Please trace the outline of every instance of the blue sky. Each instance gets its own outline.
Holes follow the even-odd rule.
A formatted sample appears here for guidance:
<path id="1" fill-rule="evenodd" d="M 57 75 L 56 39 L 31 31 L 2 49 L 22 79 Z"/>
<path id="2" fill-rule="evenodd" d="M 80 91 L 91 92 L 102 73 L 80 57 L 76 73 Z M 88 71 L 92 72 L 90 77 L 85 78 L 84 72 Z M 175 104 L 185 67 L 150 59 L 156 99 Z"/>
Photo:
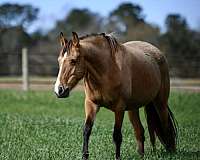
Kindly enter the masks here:
<path id="1" fill-rule="evenodd" d="M 122 2 L 128 2 L 129 1 L 116 0 L 0 0 L 0 4 L 7 2 L 14 3 L 26 4 L 28 3 L 34 5 L 40 9 L 39 20 L 29 29 L 30 33 L 40 27 L 44 31 L 52 28 L 55 24 L 56 20 L 64 18 L 69 11 L 74 7 L 81 8 L 87 8 L 94 12 L 98 12 L 101 15 L 106 16 Z M 136 3 L 142 6 L 143 10 L 143 14 L 145 15 L 147 21 L 151 23 L 159 25 L 163 31 L 164 27 L 164 21 L 166 17 L 169 13 L 179 13 L 184 16 L 187 20 L 191 28 L 200 29 L 200 0 L 128 0 L 131 2 Z"/>

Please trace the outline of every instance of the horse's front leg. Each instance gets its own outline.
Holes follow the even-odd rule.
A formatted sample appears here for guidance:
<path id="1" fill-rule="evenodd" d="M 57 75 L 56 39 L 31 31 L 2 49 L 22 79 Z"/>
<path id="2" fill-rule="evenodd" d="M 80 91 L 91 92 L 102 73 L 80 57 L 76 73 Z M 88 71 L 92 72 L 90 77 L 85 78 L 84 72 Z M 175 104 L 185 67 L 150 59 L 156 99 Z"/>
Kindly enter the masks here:
<path id="1" fill-rule="evenodd" d="M 93 124 L 96 116 L 97 111 L 98 113 L 99 108 L 98 106 L 88 99 L 86 97 L 85 102 L 85 122 L 83 130 L 83 154 L 82 158 L 83 160 L 87 160 L 89 156 L 88 147 L 89 139 L 92 129 Z"/>
<path id="2" fill-rule="evenodd" d="M 115 145 L 115 158 L 116 160 L 120 160 L 120 149 L 122 141 L 122 135 L 121 131 L 124 115 L 124 110 L 116 110 L 115 113 L 115 121 L 113 135 L 113 141 Z"/>

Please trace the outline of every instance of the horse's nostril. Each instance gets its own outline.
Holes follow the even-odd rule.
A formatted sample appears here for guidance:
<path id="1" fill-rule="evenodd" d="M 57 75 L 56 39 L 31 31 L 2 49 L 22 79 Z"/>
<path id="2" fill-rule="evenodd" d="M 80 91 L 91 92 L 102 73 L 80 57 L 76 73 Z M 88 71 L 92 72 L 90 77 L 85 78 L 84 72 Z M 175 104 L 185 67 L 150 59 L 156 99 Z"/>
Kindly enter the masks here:
<path id="1" fill-rule="evenodd" d="M 69 96 L 70 89 L 68 88 L 70 87 L 66 87 L 66 88 L 62 85 L 57 88 L 58 89 L 57 92 L 55 92 L 58 98 L 64 98 Z"/>
<path id="2" fill-rule="evenodd" d="M 64 87 L 63 86 L 59 86 L 58 89 L 58 94 L 61 95 L 64 91 Z"/>

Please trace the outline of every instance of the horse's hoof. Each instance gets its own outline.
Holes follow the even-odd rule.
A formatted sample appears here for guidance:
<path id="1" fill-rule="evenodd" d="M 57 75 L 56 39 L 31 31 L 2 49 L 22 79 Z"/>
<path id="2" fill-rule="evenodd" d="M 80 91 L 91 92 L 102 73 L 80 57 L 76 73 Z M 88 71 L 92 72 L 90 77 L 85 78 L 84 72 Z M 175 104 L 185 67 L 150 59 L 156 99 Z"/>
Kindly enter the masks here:
<path id="1" fill-rule="evenodd" d="M 86 157 L 82 157 L 82 160 L 88 160 L 90 158 Z"/>
<path id="2" fill-rule="evenodd" d="M 87 153 L 85 154 L 83 154 L 82 159 L 83 160 L 88 160 L 89 158 L 89 154 Z"/>

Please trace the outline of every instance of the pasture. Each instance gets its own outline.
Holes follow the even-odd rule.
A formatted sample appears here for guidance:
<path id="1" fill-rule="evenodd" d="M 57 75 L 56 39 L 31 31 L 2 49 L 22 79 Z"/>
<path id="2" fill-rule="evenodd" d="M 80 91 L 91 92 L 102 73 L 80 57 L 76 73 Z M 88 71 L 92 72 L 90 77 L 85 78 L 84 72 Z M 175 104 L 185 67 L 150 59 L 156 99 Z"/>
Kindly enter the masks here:
<path id="1" fill-rule="evenodd" d="M 82 131 L 84 120 L 84 93 L 76 91 L 72 93 L 70 97 L 66 99 L 57 99 L 52 91 L 31 91 L 27 93 L 19 91 L 1 90 L 0 93 L 0 159 L 7 160 L 15 159 L 16 160 L 34 160 L 38 159 L 43 160 L 51 159 L 62 160 L 80 160 L 82 155 Z M 144 159 L 149 160 L 158 159 L 169 160 L 167 159 L 182 160 L 191 160 L 200 159 L 200 93 L 171 92 L 170 101 L 170 106 L 179 124 L 179 141 L 177 153 L 171 154 L 166 152 L 157 140 L 157 148 L 156 153 L 152 151 L 146 124 L 145 116 L 142 109 L 140 109 L 141 116 L 145 132 L 146 141 L 145 142 L 145 154 Z M 98 114 L 92 133 L 90 141 L 90 160 L 110 160 L 114 159 L 114 146 L 112 143 L 112 133 L 114 121 L 114 115 L 112 112 L 102 108 Z M 141 159 L 141 157 L 137 154 L 136 149 L 135 137 L 133 133 L 133 130 L 126 115 L 123 125 L 122 134 L 123 132 L 123 141 L 121 151 L 123 160 Z"/>

